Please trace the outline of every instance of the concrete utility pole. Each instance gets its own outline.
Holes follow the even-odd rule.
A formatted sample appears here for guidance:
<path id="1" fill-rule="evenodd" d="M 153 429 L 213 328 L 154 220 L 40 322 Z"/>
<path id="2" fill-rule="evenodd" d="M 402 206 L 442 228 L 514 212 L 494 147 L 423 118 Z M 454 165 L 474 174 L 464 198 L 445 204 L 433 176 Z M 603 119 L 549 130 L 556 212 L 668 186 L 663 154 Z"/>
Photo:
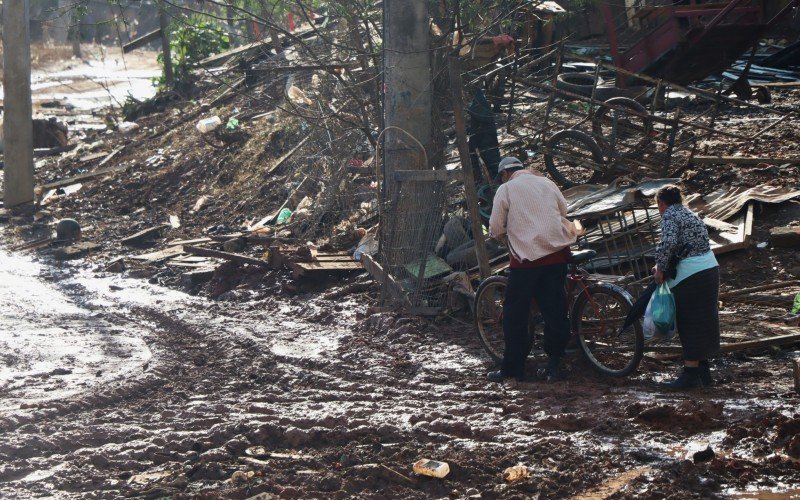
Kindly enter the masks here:
<path id="1" fill-rule="evenodd" d="M 31 66 L 29 32 L 29 0 L 3 0 L 3 32 L 4 64 L 3 68 L 4 118 L 3 126 L 4 146 L 4 204 L 7 208 L 34 201 L 32 108 L 31 97 Z"/>
<path id="2" fill-rule="evenodd" d="M 384 115 L 385 127 L 399 127 L 417 139 L 426 149 L 428 157 L 432 158 L 432 81 L 429 27 L 428 0 L 384 0 L 384 7 Z M 393 174 L 396 170 L 429 169 L 431 165 L 423 165 L 419 148 L 399 131 L 388 129 L 384 135 L 384 154 L 386 193 L 392 193 L 390 187 L 394 180 Z"/>

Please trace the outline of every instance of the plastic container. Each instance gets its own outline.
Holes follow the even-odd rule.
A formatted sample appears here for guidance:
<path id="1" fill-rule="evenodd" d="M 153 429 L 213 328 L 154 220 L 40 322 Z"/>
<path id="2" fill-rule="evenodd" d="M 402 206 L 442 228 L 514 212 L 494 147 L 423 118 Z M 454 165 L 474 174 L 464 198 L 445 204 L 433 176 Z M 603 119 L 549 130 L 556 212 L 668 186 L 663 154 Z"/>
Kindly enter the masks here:
<path id="1" fill-rule="evenodd" d="M 200 133 L 204 134 L 212 132 L 219 127 L 222 123 L 221 119 L 217 116 L 213 116 L 211 117 L 202 119 L 196 124 L 196 128 Z"/>
<path id="2" fill-rule="evenodd" d="M 510 482 L 526 478 L 529 474 L 527 466 L 519 464 L 508 468 L 504 470 L 503 475 L 503 479 L 508 482 Z"/>
<path id="3" fill-rule="evenodd" d="M 293 214 L 292 210 L 291 210 L 287 208 L 282 208 L 277 217 L 276 222 L 279 226 L 280 225 L 287 223 Z"/>
<path id="4" fill-rule="evenodd" d="M 443 478 L 449 474 L 450 470 L 449 465 L 445 462 L 436 461 L 428 459 L 422 459 L 413 464 L 413 471 L 418 474 L 421 475 L 438 478 Z"/>

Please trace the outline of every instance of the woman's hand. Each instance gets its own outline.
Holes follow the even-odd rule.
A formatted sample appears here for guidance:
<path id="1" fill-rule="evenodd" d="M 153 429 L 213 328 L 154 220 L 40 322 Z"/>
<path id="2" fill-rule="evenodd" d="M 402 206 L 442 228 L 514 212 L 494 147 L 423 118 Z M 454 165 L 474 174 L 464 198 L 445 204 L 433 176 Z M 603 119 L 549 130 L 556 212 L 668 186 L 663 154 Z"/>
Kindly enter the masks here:
<path id="1" fill-rule="evenodd" d="M 654 281 L 658 284 L 662 284 L 665 280 L 664 272 L 655 268 L 654 269 Z"/>

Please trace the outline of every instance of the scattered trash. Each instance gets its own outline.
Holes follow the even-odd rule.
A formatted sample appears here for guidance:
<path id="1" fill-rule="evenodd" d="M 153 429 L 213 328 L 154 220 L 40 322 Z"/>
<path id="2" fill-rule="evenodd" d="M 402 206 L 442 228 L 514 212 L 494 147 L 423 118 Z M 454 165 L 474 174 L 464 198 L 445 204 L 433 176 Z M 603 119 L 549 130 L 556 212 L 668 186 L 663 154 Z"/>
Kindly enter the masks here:
<path id="1" fill-rule="evenodd" d="M 235 118 L 230 118 L 227 123 L 226 126 L 226 130 L 231 131 L 237 130 L 239 128 L 240 124 L 239 120 Z"/>
<path id="2" fill-rule="evenodd" d="M 134 132 L 140 128 L 139 124 L 132 122 L 125 121 L 118 124 L 117 130 L 124 135 L 126 135 Z"/>
<path id="3" fill-rule="evenodd" d="M 791 311 L 794 315 L 800 313 L 800 293 L 798 293 L 794 298 L 793 305 Z"/>
<path id="4" fill-rule="evenodd" d="M 426 459 L 422 459 L 413 464 L 413 471 L 418 474 L 421 475 L 438 478 L 443 478 L 449 474 L 450 470 L 448 463 Z"/>
<path id="5" fill-rule="evenodd" d="M 230 482 L 235 484 L 240 483 L 244 483 L 249 481 L 255 477 L 255 471 L 236 471 L 231 475 Z"/>
<path id="6" fill-rule="evenodd" d="M 283 208 L 279 213 L 276 220 L 276 224 L 281 225 L 287 223 L 292 216 L 293 213 L 291 209 L 287 208 Z"/>
<path id="7" fill-rule="evenodd" d="M 201 120 L 197 122 L 196 129 L 202 134 L 206 134 L 212 132 L 218 128 L 222 123 L 221 119 L 217 115 L 207 118 Z"/>
<path id="8" fill-rule="evenodd" d="M 756 245 L 756 247 L 759 249 L 766 249 L 768 246 L 768 242 L 761 242 Z"/>
<path id="9" fill-rule="evenodd" d="M 302 104 L 307 105 L 312 105 L 313 103 L 307 96 L 304 91 L 300 89 L 294 85 L 290 85 L 287 90 L 287 96 L 293 103 L 298 105 Z"/>
<path id="10" fill-rule="evenodd" d="M 504 470 L 503 475 L 503 479 L 508 482 L 511 482 L 526 478 L 529 476 L 529 472 L 527 466 L 520 464 L 513 466 L 508 468 Z"/>

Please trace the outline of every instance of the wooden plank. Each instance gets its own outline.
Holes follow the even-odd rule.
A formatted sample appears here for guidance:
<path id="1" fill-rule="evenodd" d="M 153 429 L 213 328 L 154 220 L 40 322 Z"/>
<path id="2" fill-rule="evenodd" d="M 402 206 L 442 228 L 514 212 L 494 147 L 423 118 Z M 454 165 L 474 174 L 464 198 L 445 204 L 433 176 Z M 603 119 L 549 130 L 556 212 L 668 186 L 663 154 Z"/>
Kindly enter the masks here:
<path id="1" fill-rule="evenodd" d="M 45 184 L 41 186 L 44 191 L 73 184 L 104 175 L 117 173 L 125 171 L 128 167 L 124 165 L 117 166 L 104 169 L 100 169 L 87 173 L 78 175 L 60 180 Z"/>
<path id="2" fill-rule="evenodd" d="M 456 133 L 459 156 L 461 161 L 465 195 L 469 211 L 473 236 L 475 240 L 475 247 L 481 278 L 485 279 L 489 277 L 491 272 L 479 210 L 477 195 L 466 133 L 466 128 L 463 113 L 464 106 L 463 99 L 463 87 L 459 65 L 459 57 L 450 56 L 448 62 Z"/>
<path id="3" fill-rule="evenodd" d="M 720 293 L 719 298 L 722 299 L 733 296 L 751 294 L 749 293 L 764 291 L 800 286 L 800 280 L 792 280 L 752 287 L 734 290 L 728 292 Z"/>
<path id="4" fill-rule="evenodd" d="M 289 266 L 292 270 L 293 278 L 297 279 L 314 275 L 336 274 L 347 273 L 354 271 L 360 271 L 364 269 L 360 263 L 355 261 L 347 262 L 337 261 L 335 262 L 289 262 Z"/>
<path id="5" fill-rule="evenodd" d="M 775 158 L 761 157 L 720 156 L 695 156 L 692 161 L 697 165 L 712 164 L 756 165 L 758 164 L 781 165 L 789 164 L 796 165 L 800 164 L 800 157 Z"/>
<path id="6" fill-rule="evenodd" d="M 800 332 L 795 328 L 795 333 L 792 333 L 741 342 L 721 344 L 720 352 L 725 353 L 735 352 L 752 349 L 772 346 L 776 346 L 800 342 Z M 770 325 L 774 326 L 778 325 Z"/>
<path id="7" fill-rule="evenodd" d="M 303 145 L 310 140 L 312 134 L 308 134 L 295 146 L 291 150 L 286 153 L 280 158 L 270 167 L 266 171 L 267 174 L 271 174 L 296 153 Z"/>
<path id="8" fill-rule="evenodd" d="M 213 241 L 212 239 L 207 237 L 192 239 L 182 240 L 174 240 L 168 243 L 170 245 L 195 245 L 204 243 L 208 243 Z"/>
<path id="9" fill-rule="evenodd" d="M 144 46 L 153 41 L 160 39 L 162 31 L 161 28 L 155 30 L 148 33 L 129 42 L 122 47 L 123 54 L 126 54 L 132 51 Z"/>
<path id="10" fill-rule="evenodd" d="M 162 224 L 154 227 L 147 228 L 129 236 L 125 237 L 120 240 L 120 243 L 127 246 L 138 246 L 148 244 L 154 240 L 161 237 L 162 231 L 166 228 L 171 226 L 166 224 Z"/>
<path id="11" fill-rule="evenodd" d="M 185 245 L 184 250 L 189 253 L 202 256 L 215 258 L 249 264 L 265 268 L 270 267 L 266 261 L 239 254 L 232 253 L 200 247 Z"/>
<path id="12" fill-rule="evenodd" d="M 79 258 L 84 256 L 90 252 L 101 248 L 101 245 L 93 242 L 83 242 L 57 249 L 56 249 L 53 256 L 58 260 L 69 260 Z"/>
<path id="13" fill-rule="evenodd" d="M 366 271 L 370 274 L 377 283 L 386 283 L 389 293 L 405 307 L 410 307 L 411 303 L 400 285 L 392 276 L 385 272 L 381 265 L 374 261 L 372 257 L 366 254 L 362 254 L 361 263 Z"/>
<path id="14" fill-rule="evenodd" d="M 134 260 L 151 262 L 152 263 L 160 262 L 185 253 L 183 246 L 174 246 L 154 252 L 133 256 L 129 257 Z"/>

